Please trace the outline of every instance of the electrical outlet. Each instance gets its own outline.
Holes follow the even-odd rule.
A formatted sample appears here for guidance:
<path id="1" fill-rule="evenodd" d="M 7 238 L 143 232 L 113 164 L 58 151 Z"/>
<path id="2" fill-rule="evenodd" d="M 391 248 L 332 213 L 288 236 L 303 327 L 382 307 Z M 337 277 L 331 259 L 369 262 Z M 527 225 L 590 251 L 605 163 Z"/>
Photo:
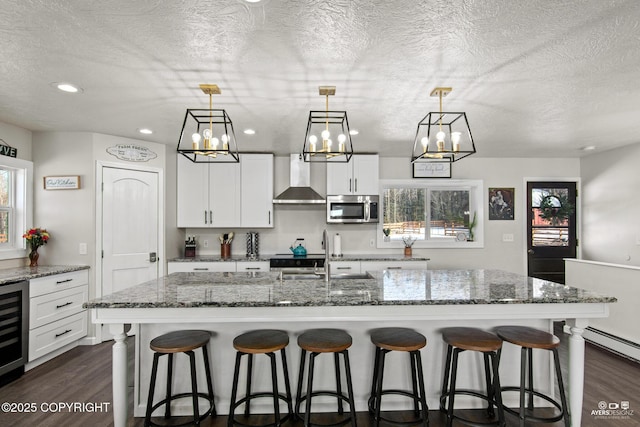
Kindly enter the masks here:
<path id="1" fill-rule="evenodd" d="M 370 247 L 374 247 L 375 245 L 375 239 L 371 238 L 373 239 L 370 239 Z"/>
<path id="2" fill-rule="evenodd" d="M 502 241 L 505 242 L 514 242 L 514 234 L 510 233 L 504 233 L 502 237 Z"/>
<path id="3" fill-rule="evenodd" d="M 82 255 L 86 255 L 87 253 L 87 244 L 85 243 L 80 243 L 79 246 L 79 254 Z"/>
<path id="4" fill-rule="evenodd" d="M 203 245 L 206 249 L 208 246 L 208 240 L 203 240 Z"/>

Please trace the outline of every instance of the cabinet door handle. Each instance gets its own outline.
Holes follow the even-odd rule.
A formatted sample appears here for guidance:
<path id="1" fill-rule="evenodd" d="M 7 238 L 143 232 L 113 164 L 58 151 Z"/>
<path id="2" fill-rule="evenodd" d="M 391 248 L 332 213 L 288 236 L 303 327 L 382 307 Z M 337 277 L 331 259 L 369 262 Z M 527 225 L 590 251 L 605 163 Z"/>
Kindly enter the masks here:
<path id="1" fill-rule="evenodd" d="M 352 180 L 350 177 L 349 182 L 349 192 L 353 191 L 352 190 Z"/>
<path id="2" fill-rule="evenodd" d="M 342 266 L 344 267 L 336 267 L 337 270 L 349 270 L 353 268 L 351 267 L 346 267 Z"/>
<path id="3" fill-rule="evenodd" d="M 66 334 L 72 331 L 72 329 L 69 329 L 65 330 L 65 331 L 58 334 L 55 334 L 55 338 L 57 338 Z"/>
<path id="4" fill-rule="evenodd" d="M 398 266 L 397 266 L 395 267 L 388 267 L 385 269 L 390 270 L 399 270 L 403 268 Z"/>
<path id="5" fill-rule="evenodd" d="M 245 270 L 259 270 L 262 268 L 258 267 L 245 267 Z"/>
<path id="6" fill-rule="evenodd" d="M 67 302 L 65 303 L 60 305 L 56 305 L 56 309 L 59 309 L 66 306 L 73 304 L 72 302 Z"/>
<path id="7" fill-rule="evenodd" d="M 271 212 L 269 209 L 268 214 L 268 224 L 271 225 Z"/>
<path id="8" fill-rule="evenodd" d="M 56 284 L 60 284 L 70 282 L 74 279 L 66 279 L 64 280 L 56 281 Z"/>
<path id="9" fill-rule="evenodd" d="M 193 267 L 193 271 L 207 271 L 210 269 L 208 268 L 203 267 L 197 268 L 198 267 L 194 268 Z"/>
<path id="10" fill-rule="evenodd" d="M 212 212 L 210 209 L 209 214 L 209 223 L 212 224 L 213 224 L 212 216 Z"/>
<path id="11" fill-rule="evenodd" d="M 358 185 L 357 187 L 358 180 L 356 177 L 354 180 L 355 185 L 354 183 L 354 192 L 358 192 Z"/>
<path id="12" fill-rule="evenodd" d="M 204 214 L 204 221 L 206 225 L 207 223 L 207 212 L 205 209 Z"/>

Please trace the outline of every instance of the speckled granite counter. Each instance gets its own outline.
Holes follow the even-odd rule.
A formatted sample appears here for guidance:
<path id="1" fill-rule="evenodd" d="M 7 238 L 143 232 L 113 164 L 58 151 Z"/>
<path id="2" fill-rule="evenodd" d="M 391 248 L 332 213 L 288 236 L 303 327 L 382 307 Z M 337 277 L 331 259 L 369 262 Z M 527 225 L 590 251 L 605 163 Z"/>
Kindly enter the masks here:
<path id="1" fill-rule="evenodd" d="M 331 256 L 329 261 L 398 261 L 428 261 L 431 259 L 428 257 L 415 255 L 409 256 L 405 256 L 401 253 L 397 254 L 343 254 L 341 257 Z"/>
<path id="2" fill-rule="evenodd" d="M 372 279 L 332 279 L 328 284 L 321 280 L 278 280 L 278 273 L 176 273 L 85 303 L 86 308 L 151 308 L 212 307 L 261 307 L 386 305 L 517 304 L 557 303 L 612 303 L 616 299 L 538 279 L 529 278 L 498 270 L 396 270 L 372 273 Z"/>
<path id="3" fill-rule="evenodd" d="M 248 262 L 269 261 L 273 255 L 261 255 L 254 258 L 250 258 L 245 256 L 239 255 L 234 255 L 228 258 L 224 258 L 219 255 L 212 254 L 210 255 L 201 255 L 194 257 L 187 257 L 189 258 L 182 257 L 170 259 L 169 258 L 168 262 Z"/>
<path id="4" fill-rule="evenodd" d="M 85 269 L 89 269 L 89 266 L 73 265 L 41 265 L 43 266 L 31 267 L 21 267 L 4 269 L 0 269 L 0 285 L 23 280 L 28 280 L 41 277 L 71 272 Z"/>
<path id="5" fill-rule="evenodd" d="M 152 355 L 149 342 L 160 334 L 181 329 L 203 329 L 211 331 L 212 367 L 219 413 L 224 414 L 229 405 L 234 360 L 233 337 L 248 330 L 265 328 L 286 330 L 292 338 L 288 358 L 292 367 L 299 363 L 294 337 L 305 330 L 320 327 L 345 329 L 353 338 L 353 344 L 349 351 L 352 362 L 356 411 L 366 411 L 374 355 L 368 334 L 372 329 L 383 326 L 400 326 L 414 328 L 427 336 L 428 346 L 422 350 L 427 378 L 427 400 L 430 407 L 437 408 L 439 403 L 439 383 L 443 369 L 445 351 L 440 334 L 442 328 L 452 326 L 472 326 L 490 330 L 499 325 L 525 325 L 551 331 L 555 320 L 565 319 L 571 332 L 569 370 L 570 403 L 574 425 L 579 426 L 582 405 L 584 368 L 584 341 L 582 334 L 590 318 L 608 317 L 608 305 L 617 299 L 579 289 L 496 270 L 429 271 L 425 270 L 389 270 L 372 273 L 373 279 L 345 280 L 291 280 L 279 281 L 276 273 L 176 273 L 89 302 L 85 306 L 91 309 L 93 322 L 107 324 L 114 335 L 113 358 L 113 396 L 114 426 L 127 426 L 127 331 L 130 324 L 136 325 L 136 362 L 134 400 L 134 416 L 144 416 Z M 506 379 L 518 378 L 520 353 L 516 346 L 504 345 L 501 360 L 501 376 Z M 544 352 L 535 358 L 538 386 L 542 392 L 553 393 L 549 360 Z M 388 377 L 392 387 L 407 388 L 405 365 L 390 363 Z M 458 381 L 460 387 L 475 388 L 477 381 L 470 366 L 461 370 Z M 318 378 L 330 378 L 332 374 L 328 366 L 319 368 Z M 391 402 L 381 409 L 409 409 L 403 403 Z M 256 389 L 270 387 L 266 378 L 254 380 Z M 190 386 L 186 382 L 175 384 L 175 392 L 188 391 Z M 256 404 L 255 412 L 269 412 L 270 407 Z M 174 415 L 187 415 L 190 410 L 178 407 Z M 336 410 L 321 405 L 313 411 Z M 474 404 L 460 400 L 460 407 Z"/>

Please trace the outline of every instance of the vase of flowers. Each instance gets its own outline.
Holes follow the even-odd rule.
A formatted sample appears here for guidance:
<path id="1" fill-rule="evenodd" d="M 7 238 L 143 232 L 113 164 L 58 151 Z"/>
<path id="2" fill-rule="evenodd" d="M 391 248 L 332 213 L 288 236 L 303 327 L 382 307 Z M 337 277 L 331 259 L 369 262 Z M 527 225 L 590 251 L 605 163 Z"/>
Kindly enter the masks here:
<path id="1" fill-rule="evenodd" d="M 40 228 L 32 228 L 28 230 L 22 235 L 26 240 L 30 249 L 29 257 L 30 261 L 30 267 L 36 267 L 38 264 L 39 253 L 37 252 L 39 247 L 45 245 L 49 241 L 50 236 L 46 229 Z"/>
<path id="2" fill-rule="evenodd" d="M 405 246 L 404 249 L 404 255 L 407 256 L 412 256 L 412 248 L 413 244 L 416 240 L 415 238 L 408 236 L 402 238 L 403 241 Z"/>

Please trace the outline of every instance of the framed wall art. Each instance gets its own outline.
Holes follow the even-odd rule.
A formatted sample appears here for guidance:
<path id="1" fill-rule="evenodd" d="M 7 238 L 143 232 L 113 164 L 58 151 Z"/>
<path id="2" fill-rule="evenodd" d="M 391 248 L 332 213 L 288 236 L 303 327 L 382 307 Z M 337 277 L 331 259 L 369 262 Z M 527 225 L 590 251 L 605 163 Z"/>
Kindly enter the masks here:
<path id="1" fill-rule="evenodd" d="M 431 161 L 427 162 L 414 162 L 412 165 L 412 178 L 451 178 L 451 162 L 447 161 Z"/>
<path id="2" fill-rule="evenodd" d="M 81 181 L 79 176 L 48 176 L 43 178 L 45 190 L 67 190 L 80 189 Z"/>
<path id="3" fill-rule="evenodd" d="M 489 220 L 514 220 L 514 188 L 489 188 L 488 200 L 489 202 Z"/>

